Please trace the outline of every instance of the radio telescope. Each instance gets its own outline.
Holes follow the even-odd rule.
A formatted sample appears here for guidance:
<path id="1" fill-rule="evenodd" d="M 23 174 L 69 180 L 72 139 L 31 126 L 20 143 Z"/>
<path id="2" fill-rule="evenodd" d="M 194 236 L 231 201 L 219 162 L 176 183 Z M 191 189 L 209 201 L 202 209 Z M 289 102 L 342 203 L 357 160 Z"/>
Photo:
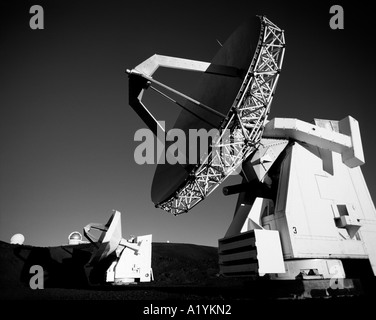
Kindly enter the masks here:
<path id="1" fill-rule="evenodd" d="M 266 275 L 274 279 L 288 279 L 323 280 L 317 286 L 329 287 L 335 270 L 336 278 L 346 279 L 348 289 L 356 285 L 346 278 L 345 262 L 362 260 L 369 262 L 369 268 L 376 275 L 376 211 L 360 168 L 364 161 L 362 145 L 358 122 L 349 115 L 341 120 L 314 119 L 314 124 L 294 119 L 277 118 L 269 121 L 268 117 L 281 71 L 285 50 L 285 32 L 263 15 L 249 20 L 232 34 L 210 63 L 166 56 L 154 55 L 131 70 L 127 70 L 129 77 L 129 104 L 158 138 L 160 132 L 166 133 L 159 123 L 141 101 L 147 89 L 154 90 L 183 109 L 174 126 L 189 136 L 191 129 L 204 130 L 216 129 L 219 133 L 209 142 L 210 148 L 206 151 L 188 144 L 186 154 L 174 164 L 157 164 L 150 197 L 157 207 L 176 216 L 188 212 L 208 196 L 232 173 L 239 172 L 244 182 L 235 186 L 228 186 L 223 189 L 224 195 L 239 194 L 233 220 L 223 239 L 219 239 L 219 262 L 221 275 L 230 276 L 247 276 L 258 277 Z M 156 80 L 153 76 L 159 67 L 163 67 L 201 72 L 201 79 L 190 97 Z M 178 102 L 168 94 L 184 99 L 185 103 Z M 190 163 L 192 154 L 197 155 L 195 163 Z"/>
<path id="2" fill-rule="evenodd" d="M 114 210 L 109 220 L 106 224 L 91 223 L 84 227 L 84 236 L 96 247 L 86 267 L 87 272 L 96 267 L 105 261 L 109 264 L 106 273 L 106 282 L 115 285 L 122 285 L 137 282 L 150 282 L 153 277 L 151 265 L 152 235 L 147 235 L 135 237 L 133 235 L 130 240 L 122 239 L 121 214 L 119 211 Z M 99 231 L 99 236 L 95 236 L 95 231 Z"/>
<path id="3" fill-rule="evenodd" d="M 140 98 L 147 87 L 154 89 L 153 83 L 187 100 L 174 126 L 182 130 L 188 135 L 190 129 L 207 129 L 216 128 L 220 130 L 220 134 L 214 143 L 220 143 L 225 132 L 231 132 L 225 147 L 227 158 L 223 159 L 217 150 L 205 154 L 206 150 L 191 150 L 189 145 L 186 161 L 191 153 L 197 154 L 198 165 L 158 164 L 153 181 L 151 196 L 156 206 L 175 215 L 187 212 L 214 191 L 227 177 L 233 173 L 258 146 L 270 107 L 282 64 L 285 46 L 284 32 L 265 17 L 254 17 L 236 30 L 225 43 L 210 63 L 170 57 L 154 55 L 129 72 L 129 102 L 132 107 L 156 135 L 160 125 L 143 104 Z M 152 76 L 158 67 L 165 67 L 202 72 L 202 76 L 198 86 L 191 98 L 153 79 Z"/>

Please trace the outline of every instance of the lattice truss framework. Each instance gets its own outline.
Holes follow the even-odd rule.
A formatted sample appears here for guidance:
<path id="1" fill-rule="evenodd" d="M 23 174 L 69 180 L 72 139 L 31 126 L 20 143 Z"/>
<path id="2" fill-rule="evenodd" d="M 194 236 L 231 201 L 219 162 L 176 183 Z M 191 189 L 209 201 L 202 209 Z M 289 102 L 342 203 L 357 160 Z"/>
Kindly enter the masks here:
<path id="1" fill-rule="evenodd" d="M 267 18 L 262 16 L 260 37 L 251 64 L 230 111 L 221 126 L 219 135 L 215 138 L 210 151 L 192 173 L 187 183 L 168 200 L 156 206 L 172 214 L 177 215 L 187 212 L 208 196 L 230 175 L 241 168 L 241 163 L 258 148 L 263 132 L 279 76 L 283 61 L 285 46 L 284 32 Z"/>

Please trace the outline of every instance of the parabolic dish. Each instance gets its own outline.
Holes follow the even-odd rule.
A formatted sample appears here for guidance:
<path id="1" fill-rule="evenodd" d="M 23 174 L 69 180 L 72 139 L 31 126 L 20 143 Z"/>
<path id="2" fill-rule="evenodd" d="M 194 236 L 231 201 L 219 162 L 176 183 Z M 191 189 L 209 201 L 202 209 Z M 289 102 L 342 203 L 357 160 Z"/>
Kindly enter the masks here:
<path id="1" fill-rule="evenodd" d="M 221 75 L 209 73 L 203 73 L 196 88 L 190 96 L 200 102 L 226 115 L 230 110 L 242 84 L 254 56 L 260 36 L 261 28 L 260 18 L 255 16 L 238 28 L 228 39 L 214 57 L 207 71 L 224 67 L 233 71 L 233 75 Z M 187 137 L 186 146 L 186 165 L 164 163 L 166 164 L 158 164 L 154 176 L 151 192 L 152 201 L 157 205 L 169 199 L 182 187 L 186 184 L 194 165 L 189 165 L 189 154 L 193 152 L 197 155 L 197 162 L 201 158 L 206 150 L 200 150 L 199 143 L 192 145 L 189 144 L 189 140 Z M 213 128 L 219 128 L 224 119 L 213 113 L 204 109 L 189 101 L 187 101 L 184 106 L 195 113 L 198 117 L 189 112 L 182 110 L 178 117 L 174 127 L 183 130 L 188 137 L 188 129 L 202 129 L 209 130 Z M 166 150 L 170 144 L 166 142 Z"/>
<path id="2" fill-rule="evenodd" d="M 98 246 L 97 250 L 93 252 L 93 254 L 89 262 L 91 264 L 97 263 L 111 254 L 115 251 L 119 244 L 122 238 L 121 219 L 121 213 L 118 211 L 114 211 L 107 223 L 104 225 L 95 223 L 91 223 L 84 227 L 84 233 L 87 239 L 91 242 L 96 242 Z M 99 239 L 97 239 L 91 234 L 91 229 L 102 231 L 100 233 Z"/>

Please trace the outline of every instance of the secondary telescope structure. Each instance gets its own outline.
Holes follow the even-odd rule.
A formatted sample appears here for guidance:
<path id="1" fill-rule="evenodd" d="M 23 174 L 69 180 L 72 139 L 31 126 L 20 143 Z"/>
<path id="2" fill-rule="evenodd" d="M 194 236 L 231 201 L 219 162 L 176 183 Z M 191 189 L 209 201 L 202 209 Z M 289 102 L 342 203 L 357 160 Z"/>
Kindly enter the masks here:
<path id="1" fill-rule="evenodd" d="M 236 30 L 221 48 L 210 63 L 158 55 L 154 55 L 131 70 L 127 70 L 129 77 L 129 104 L 157 136 L 163 128 L 142 102 L 143 95 L 148 88 L 153 89 L 183 108 L 174 126 L 189 135 L 190 129 L 205 130 L 218 129 L 218 134 L 212 139 L 209 150 L 201 150 L 196 146 L 187 145 L 188 152 L 174 164 L 157 164 L 150 197 L 157 207 L 175 215 L 187 212 L 208 196 L 231 174 L 238 171 L 244 180 L 241 185 L 224 187 L 224 195 L 239 194 L 233 220 L 224 238 L 219 240 L 219 252 L 220 272 L 226 276 L 252 275 L 258 277 L 266 274 L 275 279 L 345 279 L 348 264 L 366 261 L 369 268 L 376 275 L 376 211 L 360 168 L 364 161 L 359 125 L 355 119 L 349 116 L 339 121 L 322 119 L 315 119 L 313 124 L 294 119 L 275 118 L 268 122 L 268 116 L 281 70 L 285 51 L 285 32 L 264 16 L 252 18 Z M 158 67 L 164 67 L 202 72 L 201 79 L 190 97 L 152 78 Z M 184 105 L 165 93 L 169 92 L 185 100 Z M 197 155 L 197 163 L 189 163 L 191 153 Z M 351 281 L 344 281 L 345 285 L 352 286 Z"/>
<path id="2" fill-rule="evenodd" d="M 150 282 L 153 277 L 151 265 L 152 235 L 147 235 L 135 237 L 133 236 L 129 239 L 122 238 L 121 215 L 119 211 L 114 210 L 109 220 L 106 224 L 91 223 L 84 227 L 84 236 L 96 247 L 89 261 L 85 267 L 89 283 L 93 284 L 102 282 L 103 271 L 105 271 L 105 281 L 110 284 L 117 285 L 121 285 L 140 282 Z"/>

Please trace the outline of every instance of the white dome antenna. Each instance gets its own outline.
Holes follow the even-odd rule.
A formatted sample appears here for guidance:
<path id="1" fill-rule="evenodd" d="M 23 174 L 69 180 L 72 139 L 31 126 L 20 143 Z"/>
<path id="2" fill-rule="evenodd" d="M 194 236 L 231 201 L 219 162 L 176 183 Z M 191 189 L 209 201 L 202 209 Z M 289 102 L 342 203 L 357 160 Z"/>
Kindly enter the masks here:
<path id="1" fill-rule="evenodd" d="M 23 245 L 25 240 L 25 239 L 24 235 L 23 235 L 19 233 L 18 233 L 16 234 L 15 234 L 11 237 L 10 242 L 12 244 Z"/>

